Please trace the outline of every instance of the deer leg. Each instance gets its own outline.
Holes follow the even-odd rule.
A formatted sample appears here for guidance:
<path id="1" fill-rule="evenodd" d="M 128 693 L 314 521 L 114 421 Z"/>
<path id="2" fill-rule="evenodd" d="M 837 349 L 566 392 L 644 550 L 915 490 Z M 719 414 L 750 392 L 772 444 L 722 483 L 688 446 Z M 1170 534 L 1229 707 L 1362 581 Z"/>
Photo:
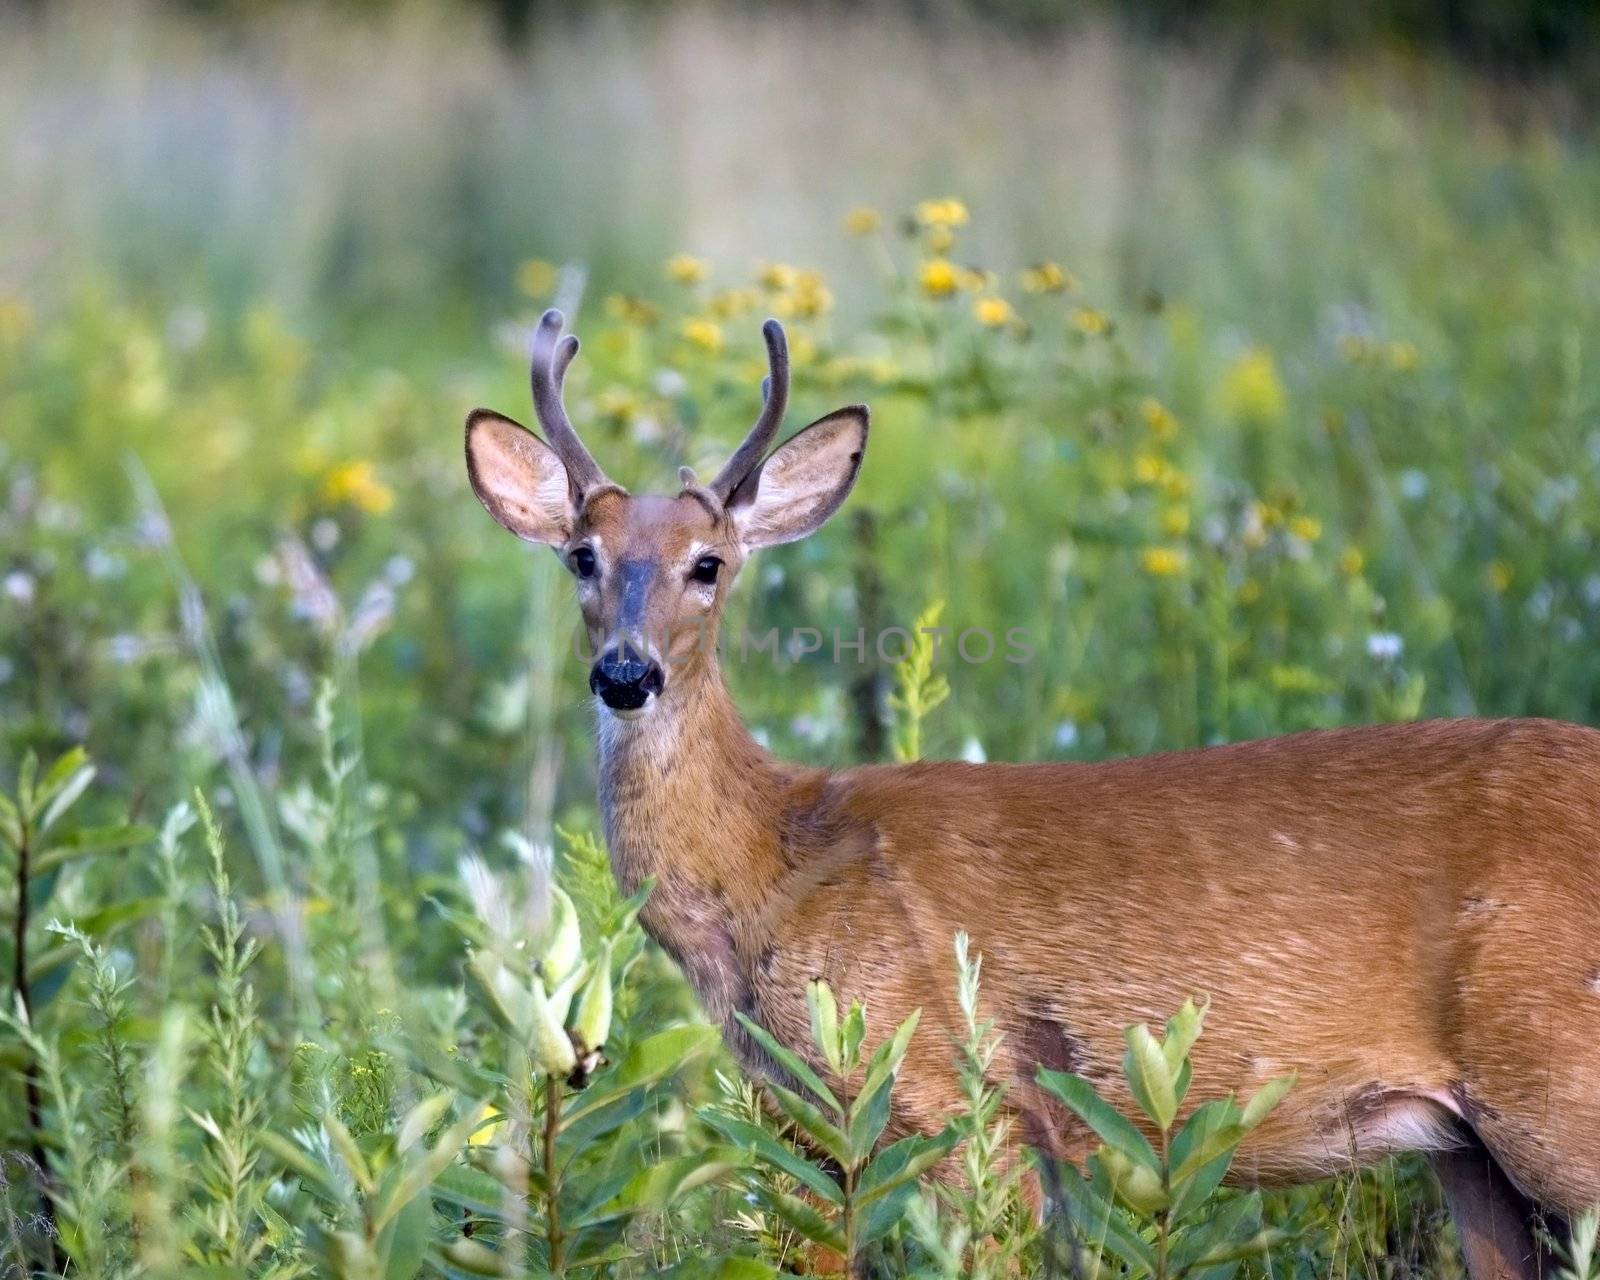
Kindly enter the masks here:
<path id="1" fill-rule="evenodd" d="M 1461 1250 L 1471 1280 L 1536 1280 L 1556 1274 L 1553 1266 L 1537 1242 L 1533 1230 L 1534 1206 L 1513 1184 L 1483 1145 L 1475 1140 L 1469 1146 L 1435 1153 L 1431 1159 L 1460 1239 Z"/>

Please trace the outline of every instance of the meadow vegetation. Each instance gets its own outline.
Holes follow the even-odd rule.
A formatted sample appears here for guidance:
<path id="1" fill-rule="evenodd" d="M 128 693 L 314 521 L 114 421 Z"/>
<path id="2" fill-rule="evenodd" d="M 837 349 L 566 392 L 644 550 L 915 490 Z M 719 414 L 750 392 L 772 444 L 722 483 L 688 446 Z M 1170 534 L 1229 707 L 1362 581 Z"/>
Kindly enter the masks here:
<path id="1" fill-rule="evenodd" d="M 622 140 L 611 187 L 593 196 L 594 136 L 561 155 L 529 104 L 565 112 L 560 49 L 511 66 L 408 25 L 360 37 L 462 87 L 470 154 L 402 110 L 412 185 L 376 197 L 346 172 L 401 173 L 363 150 L 400 73 L 338 128 L 322 77 L 341 60 L 291 24 L 237 60 L 134 24 L 104 99 L 59 73 L 77 36 L 59 26 L 1 53 L 18 199 L 0 222 L 0 969 L 0 1270 L 93 1276 L 753 1275 L 842 1264 L 912 1275 L 1447 1276 L 1457 1264 L 1428 1174 L 1412 1162 L 1264 1198 L 1215 1189 L 1232 1149 L 1277 1095 L 1183 1112 L 1187 1057 L 1204 1055 L 1203 998 L 1161 1030 L 1130 1029 L 1128 1065 L 1163 1152 L 1069 1077 L 1054 1086 L 1107 1143 L 1088 1169 L 1045 1175 L 1069 1211 L 1042 1234 L 1026 1210 L 975 952 L 941 939 L 966 1019 L 967 1108 L 946 1133 L 874 1149 L 907 1036 L 821 986 L 797 1089 L 763 1106 L 612 883 L 594 808 L 588 701 L 561 567 L 496 532 L 466 487 L 459 424 L 472 404 L 523 405 L 527 338 L 541 308 L 562 305 L 584 341 L 567 402 L 604 467 L 634 489 L 663 488 L 685 463 L 708 475 L 754 414 L 765 315 L 786 321 L 794 360 L 794 426 L 848 400 L 872 406 L 872 444 L 856 495 L 826 533 L 753 562 L 729 613 L 728 676 L 747 722 L 780 755 L 817 762 L 944 756 L 1086 760 L 1333 725 L 1459 713 L 1600 716 L 1600 375 L 1600 149 L 1541 89 L 1514 103 L 1442 63 L 1280 70 L 1246 105 L 1201 91 L 1200 123 L 1180 120 L 1184 88 L 1211 84 L 1201 58 L 1103 46 L 1083 68 L 1136 116 L 1114 147 L 1040 144 L 1063 98 L 1044 53 L 989 40 L 948 73 L 964 93 L 987 81 L 1018 110 L 1020 143 L 957 93 L 944 157 L 924 138 L 905 174 L 878 174 L 871 135 L 828 136 L 848 160 L 807 198 L 766 172 L 741 225 L 730 210 L 631 198 L 654 135 Z M 567 33 L 644 96 L 676 46 L 724 57 L 779 47 L 792 18 L 709 34 L 692 12 L 648 33 Z M 205 101 L 231 76 L 296 116 L 331 197 L 320 213 L 276 183 L 295 161 L 232 114 L 180 138 L 165 100 Z M 64 173 L 114 154 L 101 194 L 46 182 L 35 130 L 61 120 Z M 795 74 L 830 41 L 849 66 L 891 37 L 861 28 L 780 55 Z M 221 140 L 265 168 L 212 189 Z M 936 87 L 897 67 L 900 110 L 937 103 Z M 942 640 L 879 649 L 870 636 L 939 626 Z M 155 178 L 191 148 L 193 191 Z M 776 628 L 784 644 L 741 654 L 738 637 Z M 528 189 L 538 159 L 551 159 L 556 196 Z M 1575 1241 L 1574 1276 L 1592 1273 L 1593 1231 Z M 754 118 L 779 131 L 793 105 L 765 103 Z M 796 146 L 821 155 L 825 107 Z M 143 133 L 110 128 L 116 95 Z M 574 188 L 594 202 L 553 221 Z"/>

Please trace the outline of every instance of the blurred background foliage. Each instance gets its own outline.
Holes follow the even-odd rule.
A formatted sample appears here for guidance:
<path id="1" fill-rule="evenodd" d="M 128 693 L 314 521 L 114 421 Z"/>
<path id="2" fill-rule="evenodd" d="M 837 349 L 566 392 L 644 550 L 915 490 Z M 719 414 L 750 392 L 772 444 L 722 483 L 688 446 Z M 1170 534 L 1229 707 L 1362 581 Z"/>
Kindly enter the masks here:
<path id="1" fill-rule="evenodd" d="M 591 727 L 569 591 L 555 560 L 497 532 L 465 485 L 459 423 L 480 402 L 525 418 L 527 328 L 546 304 L 563 305 L 586 344 L 569 384 L 574 416 L 607 469 L 633 488 L 664 487 L 680 463 L 712 468 L 755 413 L 763 315 L 784 316 L 796 354 L 794 426 L 849 400 L 872 405 L 874 432 L 859 490 L 825 534 L 752 563 L 730 612 L 730 681 L 753 730 L 785 756 L 839 764 L 891 754 L 890 663 L 832 641 L 913 622 L 943 600 L 942 625 L 996 636 L 990 660 L 936 659 L 950 694 L 919 733 L 927 756 L 1088 760 L 1339 723 L 1462 713 L 1598 716 L 1600 600 L 1600 158 L 1592 123 L 1594 9 L 1568 4 L 1327 6 L 756 5 L 96 4 L 38 1 L 0 17 L 0 772 L 85 742 L 101 768 L 89 818 L 153 821 L 196 783 L 213 795 L 261 934 L 340 904 L 380 917 L 381 986 L 447 999 L 462 950 L 435 900 L 469 850 L 506 865 L 496 833 L 594 826 Z M 1393 1173 L 1295 1201 L 1283 1214 L 1327 1223 L 1360 1259 L 1432 1257 L 1429 1195 Z M 64 872 L 57 903 L 147 981 L 142 924 L 156 867 L 142 855 Z M 660 959 L 636 972 L 637 1008 L 682 1018 L 690 1005 Z M 268 945 L 255 963 L 267 1017 L 287 1008 L 292 950 Z M 738 636 L 814 627 L 821 646 L 739 659 Z M 325 1035 L 355 1062 L 379 1034 L 354 1012 Z M 351 958 L 336 938 L 312 959 L 335 1007 Z M 1006 663 L 1010 628 L 1027 633 L 1032 661 Z"/>

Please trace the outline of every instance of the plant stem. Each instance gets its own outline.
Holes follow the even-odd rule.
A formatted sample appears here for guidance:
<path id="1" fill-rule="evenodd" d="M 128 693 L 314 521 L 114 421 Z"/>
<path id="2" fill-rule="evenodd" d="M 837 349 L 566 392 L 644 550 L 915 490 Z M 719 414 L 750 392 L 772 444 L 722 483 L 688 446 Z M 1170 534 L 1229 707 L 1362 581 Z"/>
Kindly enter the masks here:
<path id="1" fill-rule="evenodd" d="M 565 1242 L 560 1218 L 559 1197 L 560 1188 L 556 1146 L 559 1128 L 562 1094 L 562 1081 L 552 1075 L 546 1082 L 543 1136 L 543 1165 L 546 1182 L 546 1220 L 550 1270 L 557 1276 L 564 1275 L 564 1250 Z"/>
<path id="2" fill-rule="evenodd" d="M 13 944 L 14 969 L 13 1002 L 20 1007 L 28 1024 L 32 1026 L 33 1010 L 28 973 L 27 935 L 30 913 L 30 887 L 32 843 L 29 819 L 25 815 L 20 823 Z M 43 1140 L 43 1113 L 36 1065 L 30 1052 L 24 1071 L 24 1082 L 30 1150 L 40 1181 L 41 1212 L 49 1239 L 53 1266 L 56 1271 L 62 1270 L 64 1262 L 59 1250 L 54 1208 L 48 1189 L 49 1170 Z"/>
<path id="3" fill-rule="evenodd" d="M 853 1166 L 844 1168 L 842 1220 L 846 1274 L 854 1280 L 860 1275 L 855 1244 L 855 1219 L 854 1208 L 855 1170 Z"/>

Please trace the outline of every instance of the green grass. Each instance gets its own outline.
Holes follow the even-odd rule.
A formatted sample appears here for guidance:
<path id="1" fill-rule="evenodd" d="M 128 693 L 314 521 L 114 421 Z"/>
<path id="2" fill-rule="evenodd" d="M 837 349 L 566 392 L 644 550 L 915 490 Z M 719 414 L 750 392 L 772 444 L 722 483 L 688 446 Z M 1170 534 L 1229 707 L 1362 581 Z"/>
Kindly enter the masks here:
<path id="1" fill-rule="evenodd" d="M 526 416 L 517 328 L 554 298 L 585 340 L 570 380 L 574 415 L 604 466 L 637 488 L 664 486 L 680 463 L 708 471 L 748 424 L 760 380 L 759 320 L 785 310 L 796 350 L 794 425 L 860 399 L 873 407 L 873 437 L 850 507 L 811 542 L 768 553 L 747 571 L 728 621 L 742 630 L 817 628 L 818 652 L 731 663 L 737 701 L 779 754 L 840 764 L 861 758 L 1091 759 L 1339 724 L 1455 713 L 1597 716 L 1600 655 L 1600 150 L 1584 128 L 1562 128 L 1559 85 L 1513 107 L 1446 67 L 1377 59 L 1377 68 L 1276 69 L 1241 107 L 1193 62 L 1118 47 L 1058 49 L 1124 125 L 1110 161 L 1084 141 L 1104 103 L 1092 89 L 1058 87 L 1050 53 L 982 40 L 941 64 L 943 81 L 898 69 L 882 127 L 912 137 L 899 112 L 950 116 L 906 144 L 914 189 L 896 189 L 870 158 L 886 144 L 838 105 L 810 105 L 795 145 L 818 180 L 813 195 L 712 188 L 699 210 L 624 189 L 674 133 L 636 102 L 612 101 L 610 188 L 597 177 L 597 135 L 520 132 L 532 107 L 575 122 L 578 55 L 644 89 L 688 41 L 731 87 L 746 54 L 800 76 L 825 54 L 863 77 L 896 33 L 868 26 L 698 25 L 568 31 L 529 65 L 509 66 L 424 24 L 371 31 L 375 102 L 343 123 L 350 44 L 288 23 L 261 35 L 255 62 L 153 23 L 93 93 L 61 70 L 110 38 L 60 30 L 2 55 L 16 73 L 3 125 L 21 146 L 51 136 L 62 182 L 121 137 L 104 184 L 62 185 L 29 168 L 0 230 L 0 787 L 41 825 L 19 774 L 82 743 L 100 770 L 60 822 L 101 829 L 103 851 L 55 855 L 62 827 L 5 836 L 0 912 L 15 924 L 22 845 L 60 865 L 30 866 L 24 937 L 29 1014 L 0 1029 L 0 1253 L 7 1265 L 75 1274 L 471 1274 L 494 1249 L 538 1275 L 554 1261 L 550 1207 L 618 1275 L 683 1264 L 690 1273 L 793 1259 L 797 1234 L 773 1206 L 793 1187 L 741 1163 L 705 1113 L 763 1123 L 745 1084 L 696 1023 L 692 996 L 617 900 L 596 830 L 584 667 L 572 650 L 575 611 L 556 563 L 501 536 L 470 496 L 458 424 L 475 403 Z M 574 897 L 586 965 L 608 938 L 615 979 L 612 1061 L 590 1093 L 564 1092 L 519 1056 L 537 1031 L 467 979 L 468 945 L 525 965 L 504 930 L 536 936 L 550 869 Z M 1271 1197 L 1272 1276 L 1435 1274 L 1454 1265 L 1426 1172 L 1411 1163 Z M 982 1148 L 997 1121 L 979 1076 L 964 1120 L 981 1195 L 912 1197 L 873 1247 L 924 1275 L 1017 1257 L 1036 1264 L 1003 1170 Z M 904 665 L 834 657 L 831 635 L 912 626 L 940 601 L 946 642 Z M 316 144 L 302 156 L 324 201 L 287 196 L 295 162 L 252 133 L 256 101 L 287 93 Z M 198 153 L 151 87 L 239 77 Z M 956 633 L 1025 631 L 1032 660 L 963 662 Z M 971 222 L 904 230 L 913 201 L 949 191 L 965 197 Z M 434 109 L 456 84 L 482 127 L 464 154 Z M 221 184 L 231 148 L 273 177 L 267 191 Z M 710 258 L 710 279 L 670 280 L 661 262 L 680 247 Z M 555 1189 L 541 1179 L 545 1137 L 581 1153 Z M 363 163 L 416 185 L 364 203 Z M 821 262 L 827 297 L 763 263 Z M 839 229 L 855 203 L 880 203 L 884 220 L 863 236 Z M 52 111 L 80 89 L 82 130 L 50 134 Z M 555 196 L 528 190 L 535 159 L 559 177 Z M 986 1053 L 984 1015 L 973 1005 L 969 1063 Z M 16 977 L 13 929 L 0 942 L 0 973 Z"/>

